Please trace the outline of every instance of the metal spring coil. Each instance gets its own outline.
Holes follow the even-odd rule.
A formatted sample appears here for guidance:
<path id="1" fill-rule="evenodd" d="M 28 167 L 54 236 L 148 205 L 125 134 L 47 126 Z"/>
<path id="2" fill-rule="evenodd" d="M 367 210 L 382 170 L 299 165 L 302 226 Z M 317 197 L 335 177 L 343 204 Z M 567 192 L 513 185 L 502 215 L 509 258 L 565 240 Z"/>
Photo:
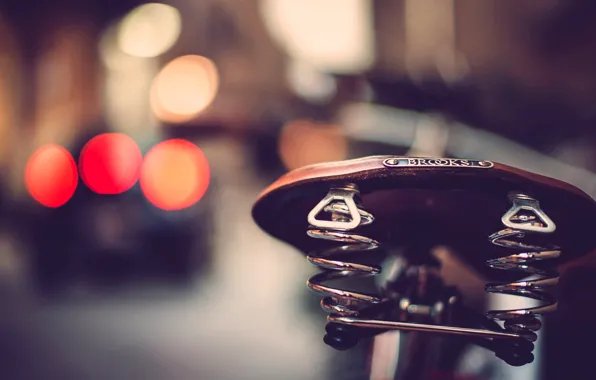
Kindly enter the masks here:
<path id="1" fill-rule="evenodd" d="M 487 260 L 486 264 L 490 267 L 499 270 L 514 271 L 526 274 L 529 278 L 507 283 L 492 283 L 485 286 L 486 292 L 526 297 L 543 302 L 540 306 L 518 309 L 487 311 L 486 316 L 496 321 L 502 321 L 506 331 L 520 335 L 522 339 L 515 341 L 502 341 L 503 345 L 501 352 L 497 352 L 498 356 L 513 365 L 522 365 L 533 361 L 533 343 L 537 338 L 536 332 L 540 329 L 542 324 L 537 317 L 555 311 L 557 307 L 557 300 L 553 295 L 548 293 L 545 289 L 557 285 L 559 276 L 556 270 L 539 268 L 530 264 L 558 257 L 561 253 L 558 247 L 553 246 L 549 247 L 525 243 L 521 241 L 526 235 L 525 231 L 512 228 L 506 228 L 491 235 L 489 239 L 492 244 L 509 249 L 514 249 L 519 252 L 499 258 Z"/>
<path id="2" fill-rule="evenodd" d="M 342 255 L 375 250 L 379 248 L 379 244 L 376 240 L 340 229 L 326 229 L 310 226 L 306 234 L 313 238 L 339 242 L 344 244 L 332 248 L 311 253 L 307 257 L 308 262 L 326 270 L 311 277 L 307 282 L 307 286 L 315 292 L 323 296 L 320 303 L 323 310 L 332 315 L 357 317 L 361 310 L 375 304 L 382 302 L 382 298 L 377 295 L 368 294 L 340 289 L 328 284 L 329 281 L 350 277 L 365 277 L 378 275 L 381 271 L 381 267 L 377 265 L 370 265 L 337 259 L 337 255 Z M 353 328 L 333 323 L 326 325 L 327 334 L 324 339 L 326 343 L 338 349 L 349 349 L 357 343 L 357 339 L 353 338 Z M 347 206 L 341 202 L 333 201 L 323 208 L 325 212 L 331 213 L 333 221 L 341 223 L 347 219 L 350 213 Z M 374 217 L 357 205 L 361 220 L 359 226 L 368 225 L 374 221 Z"/>

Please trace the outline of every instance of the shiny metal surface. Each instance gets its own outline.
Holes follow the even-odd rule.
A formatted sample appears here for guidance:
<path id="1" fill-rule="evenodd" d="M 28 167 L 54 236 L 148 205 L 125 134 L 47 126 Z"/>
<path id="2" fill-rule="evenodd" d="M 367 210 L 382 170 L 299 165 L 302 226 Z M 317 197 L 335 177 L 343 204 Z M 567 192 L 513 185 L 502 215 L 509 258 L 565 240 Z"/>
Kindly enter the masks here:
<path id="1" fill-rule="evenodd" d="M 308 222 L 313 226 L 323 228 L 341 230 L 349 230 L 358 227 L 361 223 L 362 217 L 359 208 L 355 205 L 354 196 L 358 193 L 354 185 L 349 185 L 344 188 L 333 188 L 311 211 L 308 215 Z M 337 201 L 344 202 L 344 207 L 337 208 L 340 213 L 349 215 L 352 219 L 342 218 L 336 218 L 328 221 L 317 219 L 317 215 L 328 206 Z M 370 224 L 372 219 L 368 213 L 364 212 Z"/>
<path id="2" fill-rule="evenodd" d="M 349 229 L 371 223 L 374 219 L 372 215 L 356 205 L 355 198 L 358 194 L 358 188 L 354 185 L 350 184 L 342 188 L 332 188 L 327 195 L 310 213 L 308 219 L 312 226 L 339 230 L 341 231 L 332 231 L 312 228 L 307 231 L 308 236 L 318 239 L 338 241 L 346 244 L 339 247 L 308 255 L 307 260 L 314 265 L 334 271 L 320 273 L 313 276 L 307 281 L 308 288 L 326 297 L 321 300 L 321 306 L 326 312 L 339 315 L 352 316 L 358 315 L 359 310 L 369 305 L 381 302 L 382 297 L 357 292 L 338 289 L 325 283 L 331 280 L 356 276 L 360 277 L 376 275 L 381 272 L 381 267 L 337 260 L 333 260 L 331 257 L 338 254 L 350 252 L 364 252 L 373 250 L 379 247 L 379 242 L 367 237 L 342 231 L 357 222 L 356 226 Z M 331 212 L 331 221 L 324 221 L 315 218 L 322 211 Z"/>
<path id="3" fill-rule="evenodd" d="M 513 192 L 509 194 L 509 199 L 513 202 L 513 206 L 503 216 L 501 220 L 506 227 L 519 229 L 525 231 L 545 233 L 553 233 L 556 229 L 556 225 L 541 209 L 538 201 L 525 194 Z M 521 214 L 524 210 L 529 212 L 534 215 Z"/>
<path id="4" fill-rule="evenodd" d="M 535 262 L 557 258 L 562 253 L 557 246 L 545 246 L 530 244 L 522 242 L 528 233 L 550 233 L 555 231 L 555 223 L 540 209 L 538 201 L 525 194 L 519 193 L 513 193 L 508 196 L 513 203 L 513 207 L 503 216 L 502 221 L 508 227 L 490 236 L 489 240 L 494 244 L 505 248 L 525 251 L 487 261 L 487 265 L 498 270 L 516 271 L 531 276 L 531 278 L 502 284 L 487 284 L 485 288 L 487 292 L 520 296 L 542 301 L 542 305 L 530 308 L 493 311 L 485 313 L 490 318 L 505 321 L 504 326 L 506 330 L 516 333 L 521 333 L 527 336 L 540 329 L 542 323 L 535 317 L 556 311 L 557 307 L 556 298 L 545 290 L 556 285 L 559 278 L 558 273 L 554 270 L 540 268 L 530 265 Z M 530 214 L 517 215 L 524 210 Z"/>
<path id="5" fill-rule="evenodd" d="M 386 160 L 382 163 L 387 167 L 442 167 L 446 168 L 453 167 L 478 168 L 490 168 L 494 166 L 493 162 L 467 159 L 437 158 L 391 158 Z"/>
<path id="6" fill-rule="evenodd" d="M 406 322 L 400 322 L 388 321 L 337 316 L 329 316 L 328 319 L 331 322 L 341 323 L 361 327 L 375 328 L 408 331 L 413 331 L 437 333 L 443 334 L 458 335 L 472 336 L 497 339 L 504 339 L 519 338 L 519 334 L 494 331 L 483 329 L 466 328 L 462 327 L 421 324 Z"/>

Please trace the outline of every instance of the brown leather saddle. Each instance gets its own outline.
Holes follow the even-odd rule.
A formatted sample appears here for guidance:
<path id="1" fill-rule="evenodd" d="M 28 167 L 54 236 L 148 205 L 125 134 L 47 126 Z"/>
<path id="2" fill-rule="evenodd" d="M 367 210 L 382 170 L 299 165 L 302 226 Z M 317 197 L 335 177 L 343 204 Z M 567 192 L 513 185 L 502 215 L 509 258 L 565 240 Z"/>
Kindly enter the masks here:
<path id="1" fill-rule="evenodd" d="M 263 192 L 253 208 L 253 218 L 263 230 L 305 252 L 310 262 L 325 270 L 308 281 L 309 288 L 325 296 L 320 304 L 329 314 L 325 342 L 338 349 L 347 349 L 363 338 L 393 329 L 464 335 L 494 352 L 511 365 L 523 365 L 533 360 L 532 349 L 541 325 L 537 317 L 557 309 L 557 300 L 547 290 L 558 283 L 557 266 L 580 257 L 596 248 L 596 239 L 591 232 L 596 216 L 596 202 L 581 190 L 564 182 L 493 162 L 476 160 L 390 156 L 375 156 L 309 166 L 287 173 Z M 540 306 L 513 310 L 492 310 L 480 316 L 460 305 L 461 294 L 443 285 L 440 278 L 429 281 L 439 263 L 428 253 L 436 246 L 449 247 L 462 261 L 485 279 L 500 282 L 485 285 L 486 292 L 522 296 L 542 301 Z M 368 276 L 381 274 L 382 266 L 370 259 L 381 246 L 405 258 L 405 268 L 376 294 L 346 287 L 348 278 L 360 275 Z"/>
<path id="2" fill-rule="evenodd" d="M 563 254 L 555 261 L 564 262 L 575 259 L 596 248 L 593 227 L 596 216 L 596 202 L 579 189 L 564 182 L 500 164 L 484 161 L 449 159 L 430 159 L 392 156 L 375 156 L 358 159 L 313 165 L 295 170 L 281 177 L 261 194 L 253 209 L 254 219 L 263 230 L 305 252 L 315 249 L 321 243 L 305 234 L 308 227 L 307 215 L 333 186 L 351 183 L 358 185 L 363 206 L 375 217 L 375 222 L 362 228 L 362 234 L 373 238 L 387 245 L 448 245 L 465 261 L 488 278 L 500 275 L 485 265 L 487 258 L 499 256 L 498 248 L 489 242 L 488 236 L 500 228 L 502 214 L 512 206 L 507 196 L 510 191 L 520 191 L 530 194 L 539 201 L 542 209 L 556 224 L 556 231 L 547 238 L 563 248 Z"/>

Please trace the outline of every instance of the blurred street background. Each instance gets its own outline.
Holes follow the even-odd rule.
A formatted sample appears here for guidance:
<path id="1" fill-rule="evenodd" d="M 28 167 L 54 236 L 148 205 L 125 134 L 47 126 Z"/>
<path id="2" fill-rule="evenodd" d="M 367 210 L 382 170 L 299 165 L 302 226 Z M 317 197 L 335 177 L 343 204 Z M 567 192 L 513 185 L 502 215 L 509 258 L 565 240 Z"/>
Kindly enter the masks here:
<path id="1" fill-rule="evenodd" d="M 386 364 L 372 362 L 367 345 L 345 352 L 335 351 L 322 343 L 324 314 L 303 283 L 316 270 L 294 249 L 266 235 L 252 221 L 250 210 L 259 193 L 283 173 L 308 164 L 379 154 L 415 155 L 488 159 L 560 179 L 596 197 L 596 3 L 589 0 L 375 0 L 173 0 L 159 3 L 125 0 L 0 0 L 0 303 L 0 379 L 11 379 L 324 380 L 392 379 Z M 520 368 L 507 367 L 481 348 L 464 353 L 461 366 L 462 379 L 573 379 L 593 367 L 572 349 L 584 329 L 595 331 L 588 316 L 573 328 L 564 316 L 546 323 L 544 341 L 533 364 Z M 592 310 L 595 264 L 584 264 L 565 290 L 586 315 Z"/>

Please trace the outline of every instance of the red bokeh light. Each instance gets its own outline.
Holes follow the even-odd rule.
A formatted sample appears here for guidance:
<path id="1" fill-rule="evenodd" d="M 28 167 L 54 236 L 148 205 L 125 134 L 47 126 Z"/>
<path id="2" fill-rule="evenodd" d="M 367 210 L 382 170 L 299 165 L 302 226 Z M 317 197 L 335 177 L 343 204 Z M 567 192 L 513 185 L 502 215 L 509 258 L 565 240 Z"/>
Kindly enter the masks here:
<path id="1" fill-rule="evenodd" d="M 67 150 L 57 145 L 50 144 L 43 146 L 34 152 L 27 163 L 25 171 L 25 184 L 29 193 L 36 201 L 45 206 L 55 208 L 62 206 L 70 200 L 76 189 L 78 182 L 77 168 L 75 160 Z"/>
<path id="2" fill-rule="evenodd" d="M 105 133 L 92 138 L 84 147 L 79 158 L 79 169 L 81 173 L 81 178 L 88 188 L 98 194 L 119 194 L 128 190 L 138 181 L 143 158 L 140 149 L 133 139 L 127 135 L 120 133 Z"/>
<path id="3" fill-rule="evenodd" d="M 205 193 L 209 185 L 210 177 L 210 171 L 208 162 L 202 151 L 195 145 L 188 141 L 180 139 L 172 139 L 157 144 L 146 154 L 141 171 L 140 181 L 141 189 L 149 201 L 157 207 L 166 210 L 180 210 L 191 206 L 199 201 Z"/>

